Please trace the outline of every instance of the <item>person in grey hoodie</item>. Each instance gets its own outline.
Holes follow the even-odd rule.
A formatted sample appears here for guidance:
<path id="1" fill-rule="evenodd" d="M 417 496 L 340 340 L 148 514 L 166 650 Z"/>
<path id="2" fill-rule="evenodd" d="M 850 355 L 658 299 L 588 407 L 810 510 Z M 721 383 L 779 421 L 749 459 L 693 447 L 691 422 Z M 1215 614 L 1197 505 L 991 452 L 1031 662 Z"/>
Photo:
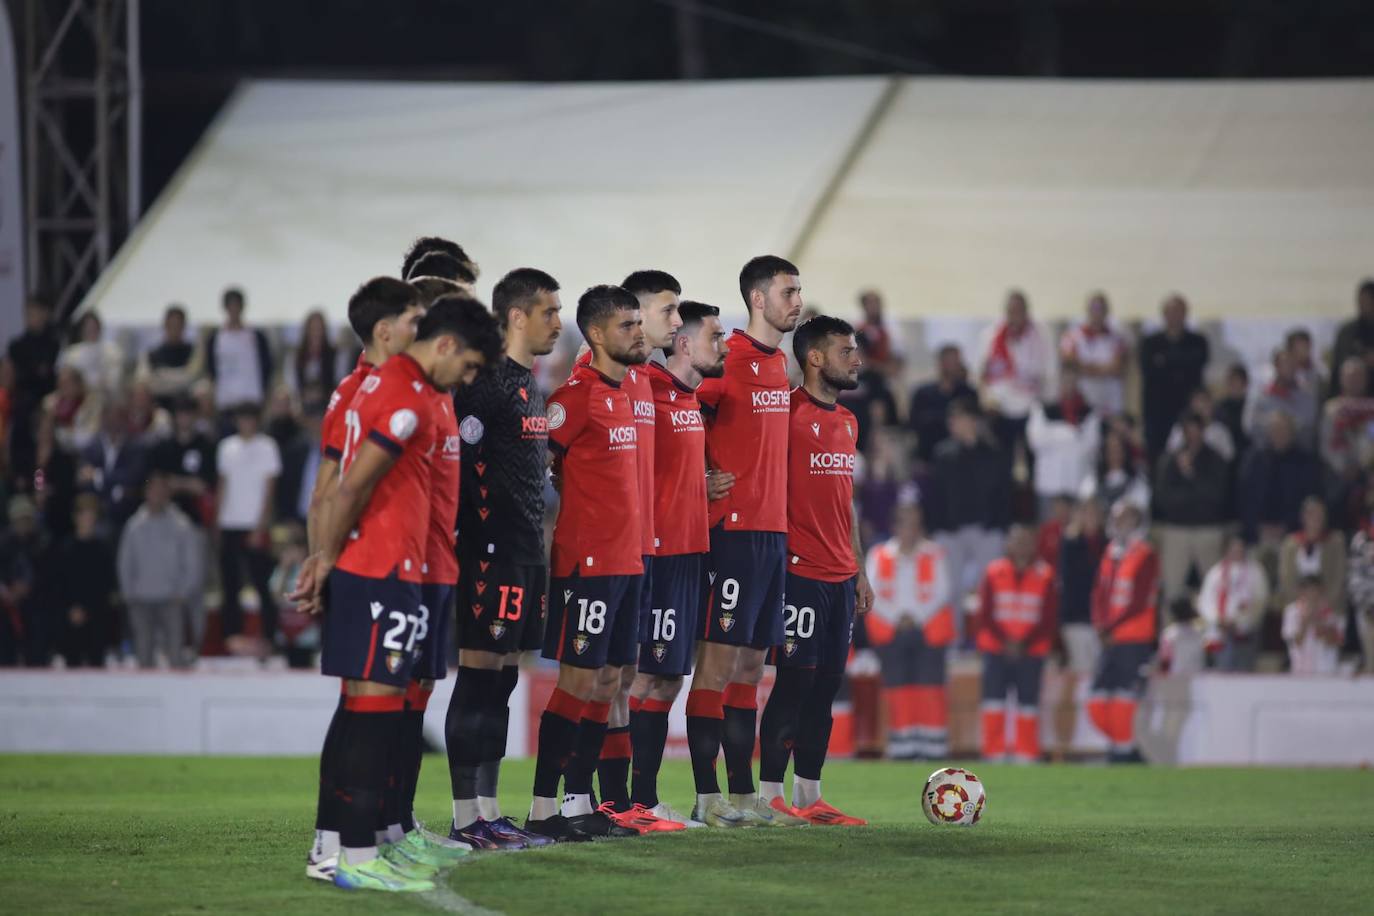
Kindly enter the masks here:
<path id="1" fill-rule="evenodd" d="M 136 657 L 141 669 L 155 666 L 157 653 L 160 649 L 173 667 L 185 667 L 188 656 L 184 646 L 187 609 L 195 591 L 203 586 L 204 562 L 199 552 L 191 521 L 172 503 L 169 481 L 164 473 L 155 470 L 147 477 L 144 502 L 124 529 L 119 545 L 117 566 L 120 589 L 127 608 Z"/>

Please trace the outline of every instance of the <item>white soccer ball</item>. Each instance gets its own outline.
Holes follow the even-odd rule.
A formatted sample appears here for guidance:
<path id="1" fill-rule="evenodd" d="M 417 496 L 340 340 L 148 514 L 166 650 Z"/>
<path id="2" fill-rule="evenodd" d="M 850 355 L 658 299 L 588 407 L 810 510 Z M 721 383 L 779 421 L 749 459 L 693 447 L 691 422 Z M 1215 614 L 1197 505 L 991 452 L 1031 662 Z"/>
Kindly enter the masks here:
<path id="1" fill-rule="evenodd" d="M 946 767 L 933 772 L 926 782 L 922 796 L 922 807 L 928 820 L 935 825 L 973 826 L 980 820 L 986 805 L 986 795 L 983 783 L 972 773 L 962 768 Z"/>

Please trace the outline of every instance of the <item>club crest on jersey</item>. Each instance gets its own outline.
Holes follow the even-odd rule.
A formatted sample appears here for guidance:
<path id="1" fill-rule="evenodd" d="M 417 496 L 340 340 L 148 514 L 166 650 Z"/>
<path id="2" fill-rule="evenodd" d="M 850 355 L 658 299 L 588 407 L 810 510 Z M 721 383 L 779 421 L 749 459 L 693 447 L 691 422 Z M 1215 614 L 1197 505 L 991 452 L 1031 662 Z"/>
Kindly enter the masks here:
<path id="1" fill-rule="evenodd" d="M 555 430 L 561 427 L 564 423 L 566 419 L 566 411 L 562 404 L 556 402 L 548 405 L 547 412 L 548 430 Z"/>
<path id="2" fill-rule="evenodd" d="M 499 620 L 494 622 L 489 626 L 489 630 L 493 639 L 499 641 L 505 635 L 507 627 L 504 622 Z"/>
<path id="3" fill-rule="evenodd" d="M 396 411 L 391 415 L 388 426 L 391 437 L 401 442 L 408 440 L 415 432 L 418 427 L 418 417 L 414 411 L 408 408 L 403 408 Z"/>
<path id="4" fill-rule="evenodd" d="M 381 602 L 374 602 L 376 601 L 370 603 L 370 612 L 373 619 L 378 620 L 383 612 L 384 608 Z"/>
<path id="5" fill-rule="evenodd" d="M 386 659 L 386 667 L 389 673 L 396 674 L 400 669 L 403 663 L 402 653 L 398 652 L 389 652 Z"/>
<path id="6" fill-rule="evenodd" d="M 573 637 L 572 643 L 575 653 L 579 655 L 584 654 L 589 647 L 590 643 L 589 637 L 584 634 L 578 634 Z"/>
<path id="7" fill-rule="evenodd" d="M 797 652 L 797 639 L 794 637 L 786 637 L 783 646 L 784 654 L 790 658 Z"/>
<path id="8" fill-rule="evenodd" d="M 818 437 L 820 436 L 820 423 L 812 423 L 811 426 L 814 434 Z"/>
<path id="9" fill-rule="evenodd" d="M 718 622 L 723 632 L 727 633 L 731 631 L 735 623 L 735 615 L 731 612 L 725 612 L 720 615 Z"/>
<path id="10" fill-rule="evenodd" d="M 480 419 L 473 415 L 469 415 L 461 421 L 459 431 L 462 441 L 470 445 L 474 445 L 481 441 L 484 433 L 484 426 Z"/>
<path id="11" fill-rule="evenodd" d="M 360 387 L 360 392 L 369 393 L 376 391 L 380 384 L 380 377 L 374 374 L 366 377 Z"/>
<path id="12" fill-rule="evenodd" d="M 654 644 L 652 652 L 654 659 L 659 662 L 662 662 L 666 655 L 667 649 L 666 644 L 659 642 Z"/>

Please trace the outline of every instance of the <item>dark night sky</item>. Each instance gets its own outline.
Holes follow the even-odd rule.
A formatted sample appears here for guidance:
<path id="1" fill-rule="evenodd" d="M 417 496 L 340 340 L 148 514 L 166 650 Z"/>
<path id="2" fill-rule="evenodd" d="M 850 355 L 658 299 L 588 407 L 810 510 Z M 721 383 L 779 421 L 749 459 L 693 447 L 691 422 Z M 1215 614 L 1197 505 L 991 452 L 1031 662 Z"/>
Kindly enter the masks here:
<path id="1" fill-rule="evenodd" d="M 1374 3 L 1369 0 L 833 0 L 501 0 L 495 3 L 431 0 L 142 0 L 142 60 L 145 78 L 145 196 L 150 202 L 182 161 L 239 79 L 246 76 L 533 80 L 677 79 L 686 73 L 682 50 L 684 8 L 708 7 L 697 21 L 697 72 L 709 78 L 821 75 L 894 72 L 1083 78 L 1269 78 L 1374 75 Z M 764 34 L 711 14 L 716 10 L 762 23 L 775 34 Z M 17 27 L 22 21 L 22 0 L 10 0 Z M 870 58 L 849 51 L 867 48 Z"/>

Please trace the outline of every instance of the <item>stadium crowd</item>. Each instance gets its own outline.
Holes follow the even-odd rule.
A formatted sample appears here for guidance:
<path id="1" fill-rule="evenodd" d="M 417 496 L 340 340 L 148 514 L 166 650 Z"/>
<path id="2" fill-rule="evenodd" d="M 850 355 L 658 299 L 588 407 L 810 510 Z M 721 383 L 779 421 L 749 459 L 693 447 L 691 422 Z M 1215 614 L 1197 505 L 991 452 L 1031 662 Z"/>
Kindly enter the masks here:
<path id="1" fill-rule="evenodd" d="M 945 344 L 934 353 L 934 375 L 911 387 L 907 353 L 876 292 L 862 293 L 857 327 L 865 361 L 859 388 L 841 397 L 860 422 L 856 502 L 878 601 L 865 632 L 880 657 L 890 701 L 920 719 L 930 678 L 914 659 L 947 646 L 974 648 L 981 587 L 991 564 L 1025 545 L 1050 568 L 1058 620 L 1048 646 L 1079 676 L 1092 671 L 1097 649 L 1091 599 L 1116 508 L 1135 505 L 1159 554 L 1160 608 L 1167 620 L 1157 664 L 1169 670 L 1278 668 L 1328 674 L 1360 657 L 1366 671 L 1374 669 L 1374 539 L 1370 532 L 1374 461 L 1374 280 L 1357 289 L 1357 315 L 1341 326 L 1330 354 L 1316 353 L 1310 331 L 1298 326 L 1275 344 L 1268 366 L 1225 365 L 1219 386 L 1206 385 L 1213 356 L 1207 337 L 1190 328 L 1184 297 L 1172 295 L 1162 304 L 1160 329 L 1136 339 L 1112 321 L 1106 294 L 1090 295 L 1084 318 L 1054 333 L 1034 319 L 1026 296 L 1014 290 L 973 353 Z M 319 457 L 319 424 L 331 391 L 358 355 L 356 340 L 332 337 L 325 313 L 312 311 L 297 335 L 283 335 L 249 324 L 244 293 L 228 289 L 221 324 L 195 335 L 182 307 L 167 308 L 161 338 L 141 352 L 128 352 L 90 311 L 64 329 L 39 297 L 25 304 L 25 328 L 0 364 L 0 477 L 5 515 L 0 533 L 0 666 L 101 666 L 129 656 L 141 666 L 190 666 L 202 650 L 260 656 L 282 653 L 292 665 L 311 666 L 319 642 L 315 621 L 279 604 L 304 557 L 304 521 Z M 937 572 L 917 566 L 921 583 L 940 576 L 945 614 L 916 620 L 896 571 L 928 543 L 939 544 Z M 573 354 L 560 352 L 539 369 L 549 389 L 565 377 Z M 920 728 L 891 739 L 920 753 Z"/>

